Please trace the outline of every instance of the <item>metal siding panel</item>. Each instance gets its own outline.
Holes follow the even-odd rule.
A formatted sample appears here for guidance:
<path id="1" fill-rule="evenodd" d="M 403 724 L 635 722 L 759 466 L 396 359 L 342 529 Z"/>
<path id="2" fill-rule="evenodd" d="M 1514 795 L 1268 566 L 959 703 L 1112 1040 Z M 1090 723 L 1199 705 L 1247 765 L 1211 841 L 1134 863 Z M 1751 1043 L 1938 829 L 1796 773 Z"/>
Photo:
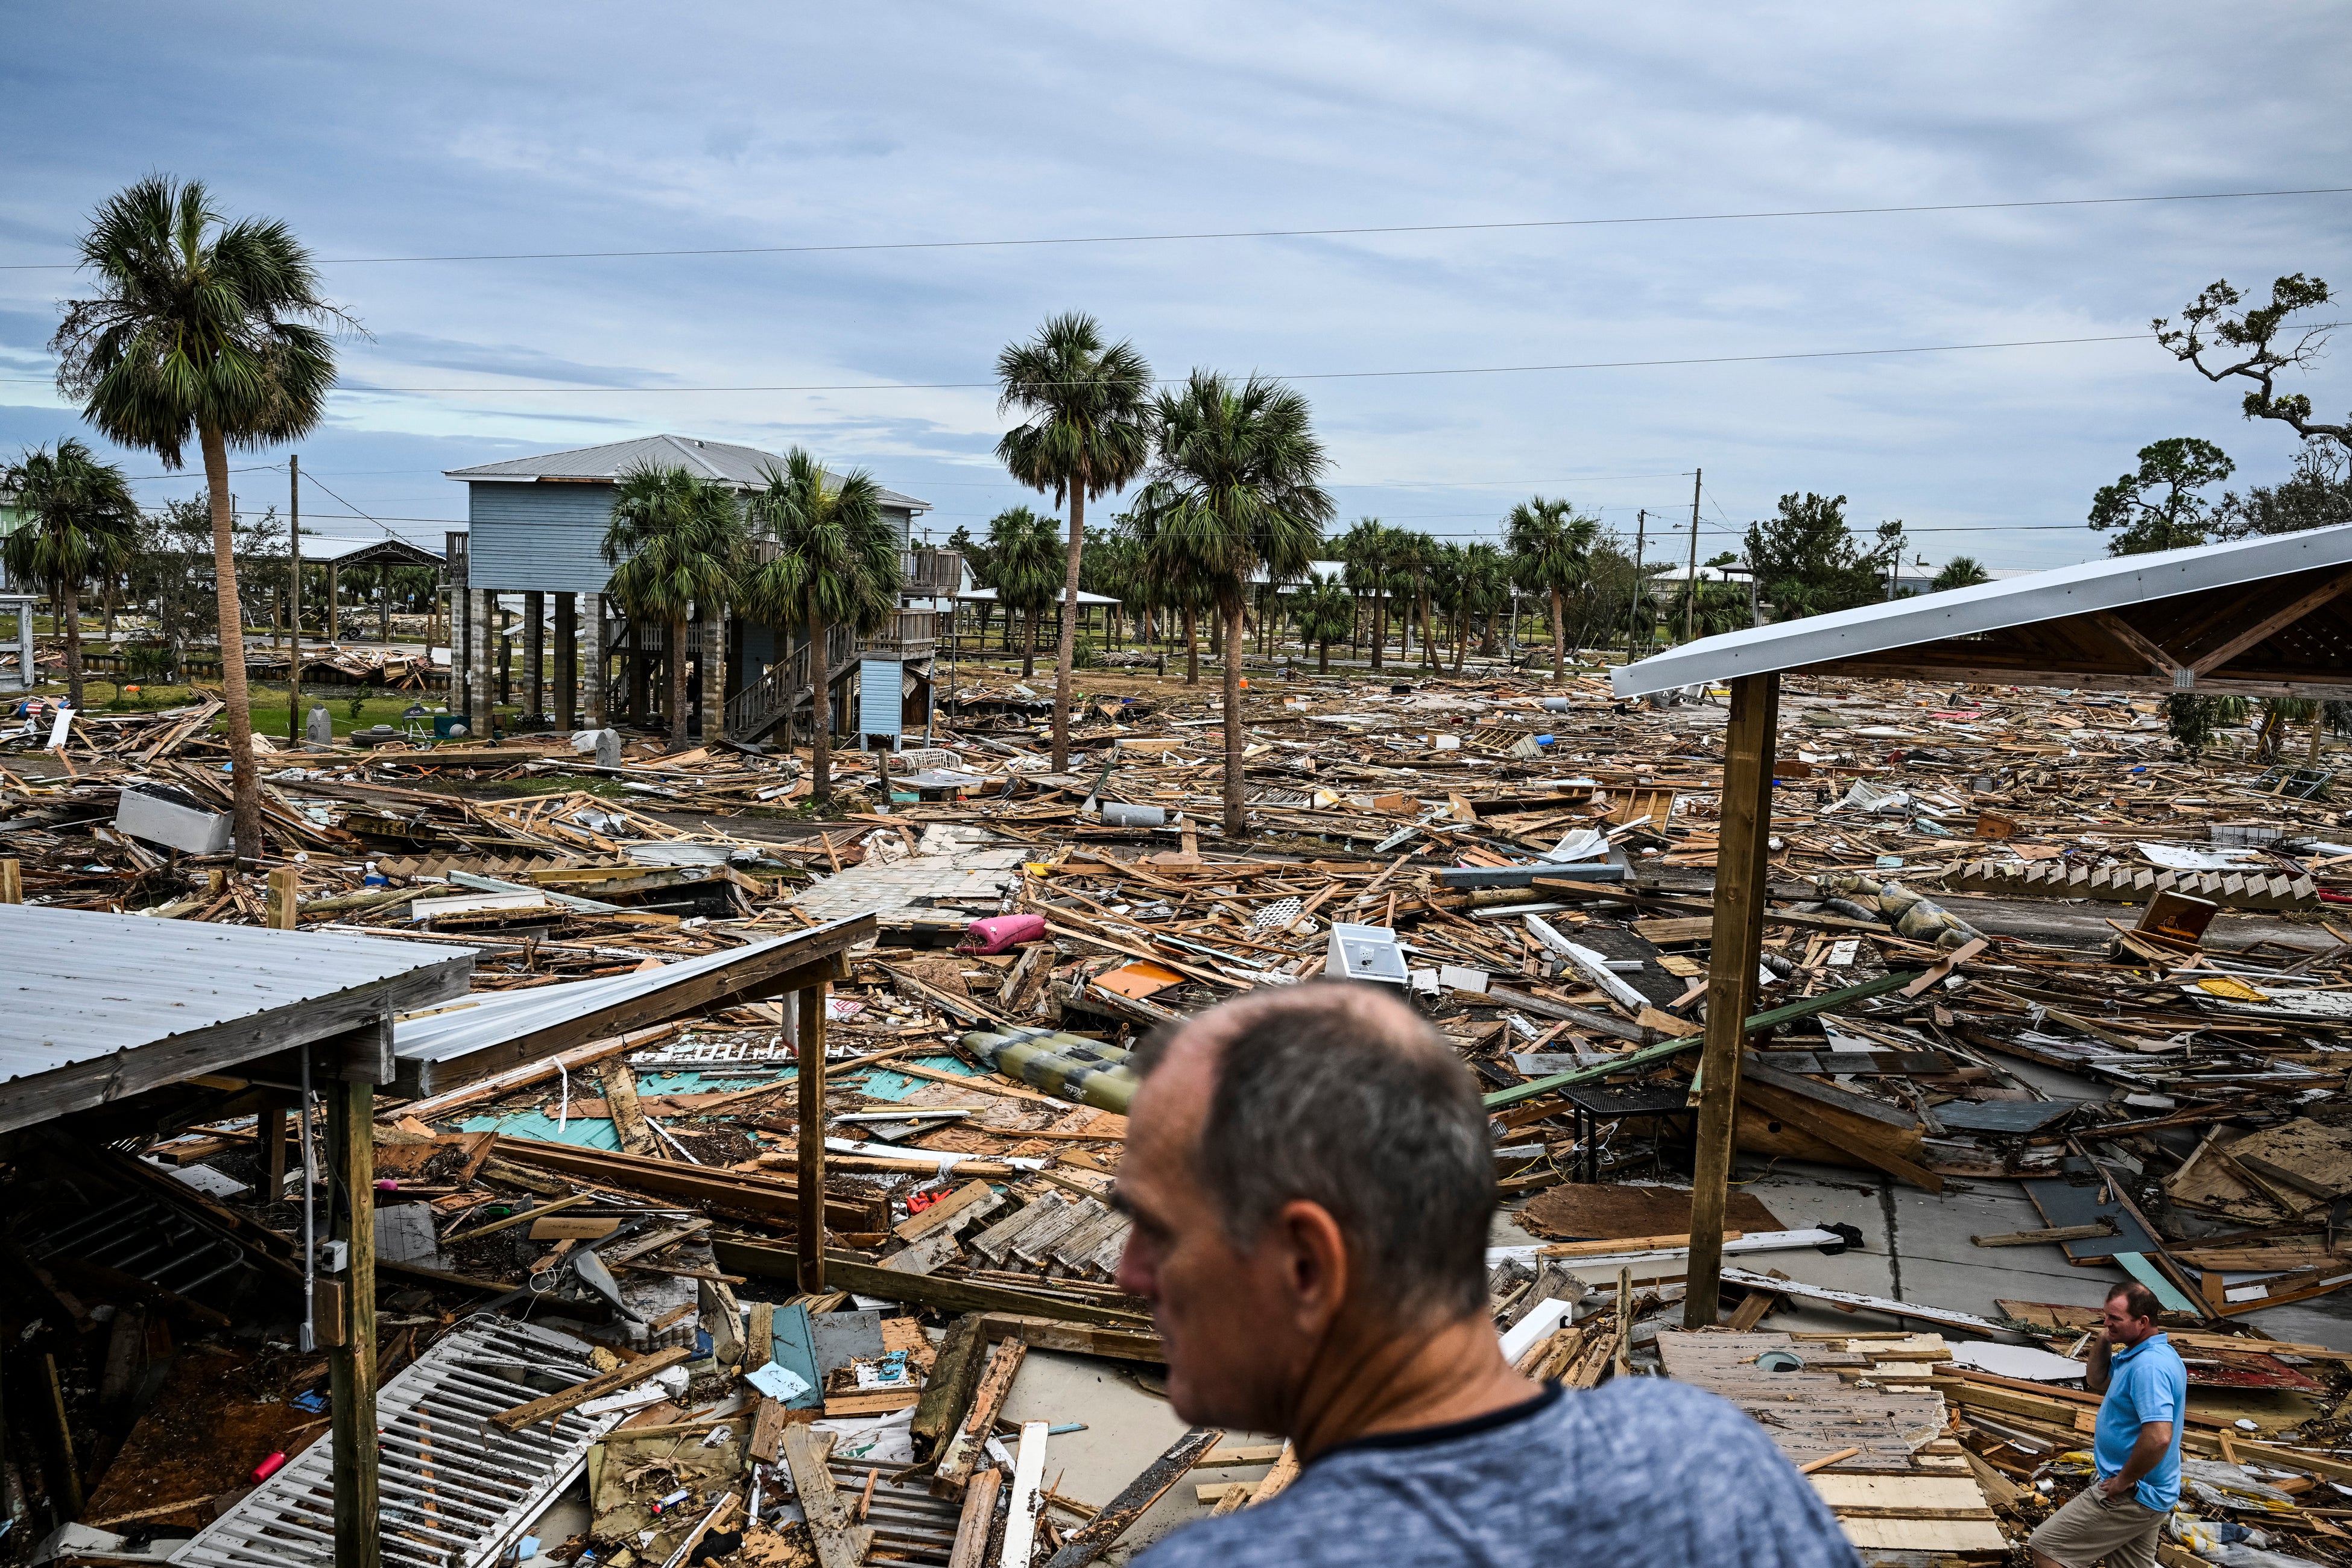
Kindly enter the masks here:
<path id="1" fill-rule="evenodd" d="M 524 484 L 497 482 L 469 484 L 468 584 L 474 588 L 503 592 L 540 591 L 602 594 L 607 591 L 612 571 L 600 553 L 601 542 L 609 524 L 615 486 L 581 483 Z"/>
<path id="2" fill-rule="evenodd" d="M 861 735 L 898 736 L 903 727 L 902 668 L 899 660 L 887 658 L 867 658 L 860 659 L 858 731 Z"/>

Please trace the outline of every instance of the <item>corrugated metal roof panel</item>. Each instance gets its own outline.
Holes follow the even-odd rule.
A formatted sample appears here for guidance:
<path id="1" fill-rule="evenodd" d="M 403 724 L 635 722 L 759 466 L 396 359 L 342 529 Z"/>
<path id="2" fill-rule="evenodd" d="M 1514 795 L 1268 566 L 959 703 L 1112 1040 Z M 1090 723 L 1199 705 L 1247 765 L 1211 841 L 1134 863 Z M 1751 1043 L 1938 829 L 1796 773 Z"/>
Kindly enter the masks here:
<path id="1" fill-rule="evenodd" d="M 177 1037 L 375 985 L 470 953 L 450 947 L 19 905 L 0 905 L 0 949 L 10 955 L 8 975 L 0 984 L 0 1084 L 156 1044 Z M 462 994 L 466 983 L 461 973 L 452 988 Z"/>
<path id="2" fill-rule="evenodd" d="M 2288 534 L 2125 556 L 1706 637 L 1611 672 L 1614 695 L 1627 699 L 1698 682 L 1796 668 L 1832 659 L 1854 659 L 1943 639 L 1998 630 L 2352 563 L 2352 524 Z"/>
<path id="3" fill-rule="evenodd" d="M 562 479 L 617 480 L 625 472 L 642 464 L 683 468 L 725 483 L 747 487 L 761 483 L 761 470 L 769 464 L 782 465 L 780 457 L 754 447 L 670 435 L 660 435 L 445 471 L 445 477 L 460 480 Z M 884 489 L 880 493 L 885 506 L 929 510 L 930 503 Z"/>

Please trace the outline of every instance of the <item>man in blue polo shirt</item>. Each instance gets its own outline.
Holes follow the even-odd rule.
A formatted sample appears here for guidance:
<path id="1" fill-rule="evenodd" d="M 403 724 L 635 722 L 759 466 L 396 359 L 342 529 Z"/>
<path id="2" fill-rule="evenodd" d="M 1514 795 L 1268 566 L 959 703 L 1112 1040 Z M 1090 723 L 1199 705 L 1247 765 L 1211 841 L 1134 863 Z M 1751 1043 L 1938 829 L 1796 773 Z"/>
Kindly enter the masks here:
<path id="1" fill-rule="evenodd" d="M 2094 1453 L 2097 1479 L 2032 1532 L 2028 1543 L 2037 1568 L 2087 1568 L 2102 1561 L 2113 1568 L 2144 1568 L 2154 1563 L 2161 1526 L 2179 1497 L 2181 1437 L 2186 1417 L 2187 1380 L 2184 1364 L 2156 1323 L 2160 1304 L 2147 1285 L 2132 1282 L 2115 1286 L 2104 1305 L 2104 1326 L 2094 1338 L 2084 1381 L 2092 1391 L 2105 1394 L 2096 1422 Z"/>

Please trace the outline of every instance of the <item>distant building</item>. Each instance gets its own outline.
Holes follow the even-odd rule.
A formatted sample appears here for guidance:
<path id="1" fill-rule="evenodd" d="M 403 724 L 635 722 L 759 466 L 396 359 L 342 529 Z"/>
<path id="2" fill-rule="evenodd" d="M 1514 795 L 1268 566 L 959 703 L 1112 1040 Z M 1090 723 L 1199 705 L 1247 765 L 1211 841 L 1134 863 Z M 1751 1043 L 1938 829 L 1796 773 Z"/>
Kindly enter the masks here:
<path id="1" fill-rule="evenodd" d="M 631 624 L 606 595 L 612 570 L 600 550 L 622 476 L 643 465 L 680 468 L 743 493 L 762 485 L 761 470 L 783 459 L 757 447 L 673 435 L 661 435 L 444 471 L 468 488 L 468 527 L 447 535 L 457 688 L 478 733 L 487 727 L 492 700 L 508 701 L 519 682 L 525 709 L 567 727 L 577 721 L 575 688 L 593 723 L 622 715 L 650 726 L 668 692 L 668 626 Z M 705 740 L 755 741 L 812 706 L 805 629 L 770 626 L 713 608 L 690 621 L 686 645 L 694 727 Z M 824 660 L 837 723 L 848 721 L 862 658 L 901 659 L 910 726 L 927 721 L 938 618 L 928 604 L 961 584 L 961 558 L 954 552 L 910 545 L 912 523 L 931 503 L 884 489 L 881 508 L 900 542 L 900 612 L 873 637 L 835 628 Z M 500 624 L 499 598 L 521 599 L 520 624 L 509 630 Z M 553 693 L 548 693 L 544 626 L 553 635 Z M 516 633 L 523 639 L 521 675 L 514 673 Z M 723 724 L 707 721 L 724 708 Z"/>

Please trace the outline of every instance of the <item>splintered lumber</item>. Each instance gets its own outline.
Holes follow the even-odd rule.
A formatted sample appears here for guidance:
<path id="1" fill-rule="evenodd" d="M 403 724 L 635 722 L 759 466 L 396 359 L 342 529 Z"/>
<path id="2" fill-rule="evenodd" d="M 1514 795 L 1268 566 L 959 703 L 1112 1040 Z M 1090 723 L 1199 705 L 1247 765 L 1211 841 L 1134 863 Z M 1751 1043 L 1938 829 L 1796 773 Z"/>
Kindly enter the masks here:
<path id="1" fill-rule="evenodd" d="M 830 1289 L 950 1311 L 992 1312 L 1052 1319 L 1141 1331 L 1150 1329 L 1149 1316 L 971 1281 L 919 1275 L 860 1262 L 843 1253 L 827 1253 L 827 1279 Z M 712 1242 L 715 1257 L 724 1272 L 797 1283 L 796 1258 L 791 1250 L 719 1237 Z"/>
<path id="2" fill-rule="evenodd" d="M 1914 1318 L 1992 1338 L 2011 1331 L 1986 1319 L 1952 1310 L 1821 1287 L 1790 1279 L 1726 1267 L 1722 1273 L 1722 1281 L 1754 1290 L 1764 1290 L 1853 1310 L 1874 1311 L 1903 1318 Z"/>
<path id="3" fill-rule="evenodd" d="M 832 1436 L 819 1436 L 807 1423 L 788 1425 L 781 1442 L 785 1460 L 812 1534 L 821 1568 L 859 1568 L 874 1539 L 875 1529 L 857 1522 L 856 1510 L 836 1487 L 826 1461 Z"/>
<path id="4" fill-rule="evenodd" d="M 973 1478 L 966 1492 L 948 1568 L 984 1568 L 988 1542 L 993 1521 L 995 1504 L 1003 1481 L 1002 1471 L 992 1466 Z"/>
<path id="5" fill-rule="evenodd" d="M 985 1180 L 975 1179 L 897 1226 L 893 1233 L 900 1241 L 913 1242 L 963 1215 L 976 1205 L 985 1204 L 995 1193 Z"/>
<path id="6" fill-rule="evenodd" d="M 2096 1223 L 2051 1227 L 1990 1235 L 1971 1236 L 1971 1245 L 1982 1247 L 1996 1247 L 2061 1242 L 2116 1235 L 2117 1227 L 2113 1221 L 2104 1219 Z"/>
<path id="7" fill-rule="evenodd" d="M 639 1384 L 670 1366 L 684 1363 L 691 1353 L 689 1347 L 674 1346 L 643 1357 L 614 1371 L 562 1390 L 498 1412 L 488 1417 L 488 1424 L 509 1433 L 550 1419 L 587 1402 Z"/>
<path id="8" fill-rule="evenodd" d="M 1254 1490 L 1248 1506 L 1258 1506 L 1277 1495 L 1295 1480 L 1302 1467 L 1297 1451 L 1290 1442 L 1286 1441 L 1279 1456 L 1266 1476 Z"/>
<path id="9" fill-rule="evenodd" d="M 1084 1568 L 1108 1549 L 1224 1436 L 1221 1428 L 1193 1427 L 1142 1471 L 1088 1522 L 1069 1537 L 1049 1561 L 1047 1568 Z"/>
<path id="10" fill-rule="evenodd" d="M 625 1153 L 643 1155 L 653 1148 L 653 1135 L 638 1100 L 634 1073 L 624 1061 L 609 1060 L 599 1070 L 607 1109 Z"/>
<path id="11" fill-rule="evenodd" d="M 1016 1338 L 997 1342 L 961 1424 L 942 1449 L 929 1489 L 934 1496 L 959 1497 L 967 1487 L 984 1452 L 984 1446 L 1029 1347 Z"/>
<path id="12" fill-rule="evenodd" d="M 587 1181 L 658 1193 L 725 1210 L 752 1213 L 790 1225 L 795 1220 L 799 1184 L 790 1176 L 728 1170 L 501 1135 L 497 1152 L 508 1160 Z M 824 1207 L 828 1226 L 843 1231 L 862 1232 L 879 1229 L 872 1204 L 826 1196 Z"/>
<path id="13" fill-rule="evenodd" d="M 961 1424 L 962 1415 L 971 1400 L 985 1364 L 990 1342 L 981 1335 L 981 1314 L 966 1313 L 950 1323 L 910 1419 L 910 1431 L 927 1459 Z"/>
<path id="14" fill-rule="evenodd" d="M 1047 1319 L 1003 1314 L 987 1314 L 979 1319 L 980 1333 L 991 1342 L 1004 1338 L 1017 1338 L 1032 1348 L 1092 1355 L 1159 1365 L 1166 1362 L 1165 1345 L 1157 1334 L 1075 1324 Z"/>

